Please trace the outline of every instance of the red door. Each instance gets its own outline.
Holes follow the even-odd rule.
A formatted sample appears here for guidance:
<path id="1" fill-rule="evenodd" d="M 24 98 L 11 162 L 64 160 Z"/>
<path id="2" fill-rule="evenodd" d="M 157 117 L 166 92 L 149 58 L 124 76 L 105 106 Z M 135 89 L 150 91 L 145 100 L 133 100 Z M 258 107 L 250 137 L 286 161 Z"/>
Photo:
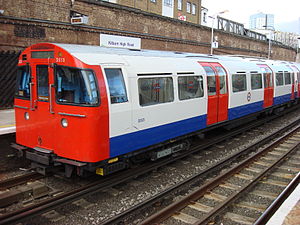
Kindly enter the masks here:
<path id="1" fill-rule="evenodd" d="M 292 74 L 292 87 L 291 100 L 294 100 L 295 98 L 295 73 L 294 72 L 290 73 Z"/>
<path id="2" fill-rule="evenodd" d="M 227 74 L 224 68 L 218 63 L 200 63 L 206 72 L 207 78 L 208 101 L 207 118 L 207 125 L 209 125 L 223 121 L 228 119 L 228 99 L 227 78 Z"/>
<path id="3" fill-rule="evenodd" d="M 300 77 L 300 71 L 297 67 L 293 65 L 292 67 L 294 71 L 294 74 L 292 82 L 293 82 L 293 93 L 295 93 L 294 97 L 297 98 L 299 98 L 300 96 L 300 81 L 299 83 Z"/>
<path id="4" fill-rule="evenodd" d="M 264 81 L 264 102 L 263 107 L 265 108 L 269 107 L 273 105 L 274 91 L 273 73 L 271 69 L 266 65 L 257 65 L 262 69 Z"/>
<path id="5" fill-rule="evenodd" d="M 50 94 L 53 88 L 50 87 L 54 80 L 53 73 L 53 69 L 45 63 L 41 63 L 37 64 L 33 63 L 31 64 L 32 78 L 32 96 L 31 103 L 32 109 L 31 116 L 33 121 L 34 127 L 32 127 L 35 132 L 32 133 L 33 142 L 34 146 L 38 147 L 52 151 L 54 150 L 54 144 L 53 139 L 55 123 L 55 117 L 52 111 L 52 100 L 53 92 Z"/>

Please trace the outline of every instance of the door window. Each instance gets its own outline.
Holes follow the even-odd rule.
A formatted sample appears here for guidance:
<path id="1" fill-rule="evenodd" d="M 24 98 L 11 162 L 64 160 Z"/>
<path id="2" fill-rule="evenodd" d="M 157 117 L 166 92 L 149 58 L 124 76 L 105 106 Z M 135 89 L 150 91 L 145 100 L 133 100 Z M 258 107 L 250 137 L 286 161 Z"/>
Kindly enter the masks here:
<path id="1" fill-rule="evenodd" d="M 221 67 L 219 66 L 214 67 L 216 68 L 219 78 L 220 84 L 220 94 L 226 94 L 227 92 L 226 74 L 225 70 Z"/>
<path id="2" fill-rule="evenodd" d="M 109 88 L 110 95 L 111 101 L 112 104 L 116 103 L 120 103 L 127 102 L 128 100 L 126 92 L 125 84 L 123 76 L 122 70 L 118 68 L 117 69 L 113 68 L 111 69 L 105 69 L 105 72 Z"/>
<path id="3" fill-rule="evenodd" d="M 207 84 L 208 92 L 208 96 L 216 95 L 216 79 L 215 75 L 216 75 L 214 71 L 211 67 L 207 66 L 203 66 L 204 70 L 205 69 L 207 76 Z"/>
<path id="4" fill-rule="evenodd" d="M 48 66 L 46 65 L 38 65 L 36 68 L 37 83 L 38 91 L 38 100 L 43 101 L 48 101 L 49 97 L 49 83 Z"/>
<path id="5" fill-rule="evenodd" d="M 287 85 L 291 84 L 291 73 L 287 72 L 284 72 L 284 75 L 285 85 Z"/>

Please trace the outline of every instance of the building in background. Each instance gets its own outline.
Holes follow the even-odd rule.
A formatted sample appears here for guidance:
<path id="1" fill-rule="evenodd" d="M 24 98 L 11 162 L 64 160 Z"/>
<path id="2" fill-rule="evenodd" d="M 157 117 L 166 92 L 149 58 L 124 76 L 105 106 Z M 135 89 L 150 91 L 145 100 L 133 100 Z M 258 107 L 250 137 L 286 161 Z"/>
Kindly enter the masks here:
<path id="1" fill-rule="evenodd" d="M 256 13 L 258 14 L 251 15 L 250 18 L 249 24 L 249 28 L 253 30 L 259 30 L 266 29 L 266 27 L 273 27 L 274 29 L 274 15 L 272 14 Z"/>
<path id="2" fill-rule="evenodd" d="M 280 42 L 285 45 L 295 48 L 299 47 L 299 39 L 298 39 L 300 36 L 299 34 L 287 32 L 275 31 L 274 34 L 274 40 Z"/>
<path id="3" fill-rule="evenodd" d="M 148 12 L 172 18 L 197 24 L 200 24 L 201 12 L 201 0 L 103 0 L 104 1 L 118 4 L 130 7 L 135 8 Z"/>

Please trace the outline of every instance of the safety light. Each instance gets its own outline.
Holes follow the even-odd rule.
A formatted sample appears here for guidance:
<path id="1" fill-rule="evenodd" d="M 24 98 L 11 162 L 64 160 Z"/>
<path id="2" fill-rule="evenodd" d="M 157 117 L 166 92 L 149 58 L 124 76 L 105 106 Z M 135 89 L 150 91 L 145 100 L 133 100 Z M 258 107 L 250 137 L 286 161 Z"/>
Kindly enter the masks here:
<path id="1" fill-rule="evenodd" d="M 62 120 L 61 118 L 61 123 L 62 127 L 66 128 L 68 126 L 68 122 L 67 119 L 63 118 Z"/>
<path id="2" fill-rule="evenodd" d="M 25 112 L 24 114 L 24 118 L 27 120 L 29 120 L 30 117 L 28 112 Z"/>

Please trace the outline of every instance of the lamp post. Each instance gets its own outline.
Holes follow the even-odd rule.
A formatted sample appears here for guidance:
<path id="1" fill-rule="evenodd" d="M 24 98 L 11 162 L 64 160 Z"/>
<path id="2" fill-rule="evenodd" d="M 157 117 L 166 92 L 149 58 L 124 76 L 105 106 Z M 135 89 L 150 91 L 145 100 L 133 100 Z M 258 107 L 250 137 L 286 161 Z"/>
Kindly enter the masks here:
<path id="1" fill-rule="evenodd" d="M 211 44 L 210 53 L 212 56 L 213 52 L 214 47 L 213 49 L 214 37 L 214 22 L 216 18 L 220 15 L 225 13 L 229 11 L 228 10 L 224 10 L 224 11 L 219 12 L 213 15 L 214 16 L 210 16 L 208 17 L 212 18 L 212 22 L 211 33 L 211 42 L 210 42 Z"/>
<path id="2" fill-rule="evenodd" d="M 268 27 L 273 29 L 270 29 L 269 37 L 268 50 L 268 59 L 270 59 L 271 55 L 271 37 L 274 35 L 271 35 L 275 32 L 275 28 L 274 27 L 269 25 L 266 25 L 262 27 L 265 27 L 267 30 Z"/>

